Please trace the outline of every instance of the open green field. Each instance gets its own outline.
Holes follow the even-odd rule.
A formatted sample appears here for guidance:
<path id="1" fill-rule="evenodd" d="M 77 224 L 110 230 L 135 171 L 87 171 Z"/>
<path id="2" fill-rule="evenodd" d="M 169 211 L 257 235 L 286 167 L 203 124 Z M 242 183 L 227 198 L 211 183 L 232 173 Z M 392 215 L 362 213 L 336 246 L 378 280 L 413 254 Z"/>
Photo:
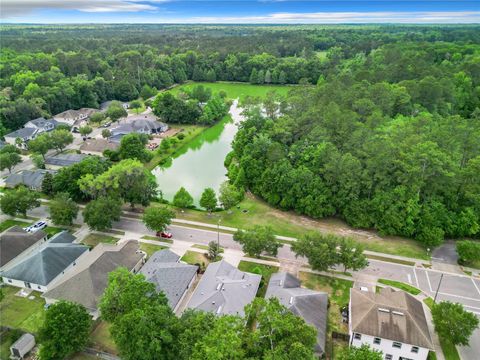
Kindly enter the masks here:
<path id="1" fill-rule="evenodd" d="M 32 300 L 14 295 L 21 290 L 20 288 L 8 286 L 4 286 L 3 289 L 5 297 L 0 303 L 0 326 L 5 326 L 13 328 L 17 328 L 28 332 L 37 333 L 43 322 L 44 316 L 44 309 L 45 301 L 40 297 L 40 293 L 36 292 L 32 292 L 30 295 L 36 297 Z"/>
<path id="2" fill-rule="evenodd" d="M 279 268 L 275 266 L 272 266 L 261 264 L 251 262 L 242 260 L 239 264 L 238 267 L 239 270 L 252 273 L 261 275 L 262 277 L 256 297 L 265 297 L 266 292 L 270 278 L 273 273 L 278 272 Z"/>
<path id="3" fill-rule="evenodd" d="M 227 98 L 234 99 L 239 98 L 241 102 L 246 96 L 263 97 L 270 91 L 275 91 L 281 95 L 285 95 L 295 86 L 275 85 L 256 85 L 245 83 L 219 82 L 210 83 L 206 82 L 202 83 L 193 82 L 178 86 L 167 91 L 176 94 L 182 91 L 189 90 L 197 85 L 202 85 L 206 88 L 210 88 L 214 95 L 223 90 L 227 93 Z"/>

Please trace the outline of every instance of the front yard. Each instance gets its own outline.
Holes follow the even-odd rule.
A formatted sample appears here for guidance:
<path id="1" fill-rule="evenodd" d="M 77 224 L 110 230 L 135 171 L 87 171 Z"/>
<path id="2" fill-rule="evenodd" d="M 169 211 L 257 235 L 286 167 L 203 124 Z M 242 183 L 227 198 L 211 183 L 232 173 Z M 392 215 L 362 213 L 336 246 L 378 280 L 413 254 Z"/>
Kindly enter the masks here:
<path id="1" fill-rule="evenodd" d="M 181 259 L 181 261 L 192 265 L 199 264 L 206 268 L 209 265 L 210 261 L 205 254 L 205 253 L 196 252 L 196 251 L 187 250 Z"/>
<path id="2" fill-rule="evenodd" d="M 1 223 L 0 224 L 0 232 L 2 232 L 8 229 L 13 226 L 17 225 L 23 227 L 25 227 L 31 224 L 30 222 L 26 222 L 9 219 L 7 220 L 6 220 Z"/>
<path id="3" fill-rule="evenodd" d="M 83 239 L 82 243 L 88 246 L 94 247 L 100 243 L 103 243 L 116 244 L 119 239 L 115 237 L 107 235 L 95 233 L 91 233 Z"/>
<path id="4" fill-rule="evenodd" d="M 239 270 L 252 273 L 261 275 L 262 277 L 257 293 L 257 297 L 265 297 L 266 292 L 270 278 L 273 273 L 278 272 L 279 268 L 275 266 L 272 266 L 245 261 L 241 260 L 238 266 Z"/>
<path id="5" fill-rule="evenodd" d="M 147 257 L 149 257 L 154 253 L 163 249 L 167 248 L 167 247 L 159 245 L 146 243 L 140 243 L 140 250 L 144 251 L 147 255 Z"/>
<path id="6" fill-rule="evenodd" d="M 44 299 L 40 297 L 40 293 L 36 292 L 32 292 L 29 296 L 34 296 L 34 300 L 32 300 L 14 295 L 22 289 L 5 285 L 3 288 L 5 298 L 0 303 L 0 326 L 4 326 L 12 328 L 17 328 L 28 332 L 37 333 L 44 320 L 44 307 L 45 303 Z"/>

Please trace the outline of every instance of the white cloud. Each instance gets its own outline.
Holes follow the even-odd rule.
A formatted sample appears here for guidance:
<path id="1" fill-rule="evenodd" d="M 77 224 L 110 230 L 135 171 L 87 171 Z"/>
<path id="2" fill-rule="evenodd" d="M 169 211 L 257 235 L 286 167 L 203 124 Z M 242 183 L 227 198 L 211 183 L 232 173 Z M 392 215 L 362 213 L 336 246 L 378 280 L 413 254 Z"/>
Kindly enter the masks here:
<path id="1" fill-rule="evenodd" d="M 148 3 L 164 2 L 168 0 L 148 0 L 146 1 L 140 0 L 57 0 L 2 0 L 1 9 L 1 18 L 7 18 L 23 16 L 39 10 L 49 9 L 70 10 L 76 10 L 84 12 L 128 12 L 151 11 L 158 10 L 158 8 Z"/>

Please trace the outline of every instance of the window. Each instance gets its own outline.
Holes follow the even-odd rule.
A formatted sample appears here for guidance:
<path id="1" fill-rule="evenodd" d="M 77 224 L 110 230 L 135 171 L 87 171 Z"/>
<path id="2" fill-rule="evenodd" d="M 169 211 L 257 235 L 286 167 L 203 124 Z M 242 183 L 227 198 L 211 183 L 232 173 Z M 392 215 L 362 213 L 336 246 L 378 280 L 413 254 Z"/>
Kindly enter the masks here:
<path id="1" fill-rule="evenodd" d="M 385 360 L 392 360 L 392 358 L 393 358 L 391 354 L 386 354 L 385 356 Z"/>
<path id="2" fill-rule="evenodd" d="M 419 347 L 415 346 L 413 346 L 411 350 L 412 353 L 418 353 L 419 351 Z"/>
<path id="3" fill-rule="evenodd" d="M 375 337 L 373 343 L 379 345 L 381 343 L 381 339 L 377 337 Z"/>
<path id="4" fill-rule="evenodd" d="M 354 333 L 354 339 L 359 340 L 361 340 L 361 334 L 357 333 Z"/>
<path id="5" fill-rule="evenodd" d="M 9 281 L 7 282 L 12 283 L 12 280 L 10 279 L 7 280 Z"/>
<path id="6" fill-rule="evenodd" d="M 393 342 L 392 346 L 395 348 L 399 348 L 400 349 L 402 345 L 401 343 L 397 342 Z"/>

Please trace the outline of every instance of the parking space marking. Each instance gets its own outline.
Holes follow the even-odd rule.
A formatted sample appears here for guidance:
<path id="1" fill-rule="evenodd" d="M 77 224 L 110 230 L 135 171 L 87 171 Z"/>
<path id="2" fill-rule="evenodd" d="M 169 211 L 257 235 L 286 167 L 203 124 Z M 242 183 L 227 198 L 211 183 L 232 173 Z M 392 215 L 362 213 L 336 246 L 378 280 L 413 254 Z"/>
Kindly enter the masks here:
<path id="1" fill-rule="evenodd" d="M 416 268 L 414 265 L 413 270 L 416 282 L 417 288 L 420 288 L 418 278 L 416 272 Z"/>
<path id="2" fill-rule="evenodd" d="M 471 278 L 471 280 L 473 283 L 478 293 L 480 294 L 480 290 L 475 282 L 473 278 Z"/>
<path id="3" fill-rule="evenodd" d="M 425 273 L 429 287 L 431 292 L 433 292 L 433 291 L 429 277 L 428 272 L 429 271 L 425 271 Z"/>
<path id="4" fill-rule="evenodd" d="M 411 285 L 412 283 L 411 275 L 409 274 L 407 274 L 408 281 Z"/>
<path id="5" fill-rule="evenodd" d="M 479 299 L 478 298 L 464 297 L 466 296 L 457 295 L 448 293 L 440 292 L 439 290 L 438 294 L 441 294 L 447 296 L 460 298 L 468 300 L 479 301 Z"/>

